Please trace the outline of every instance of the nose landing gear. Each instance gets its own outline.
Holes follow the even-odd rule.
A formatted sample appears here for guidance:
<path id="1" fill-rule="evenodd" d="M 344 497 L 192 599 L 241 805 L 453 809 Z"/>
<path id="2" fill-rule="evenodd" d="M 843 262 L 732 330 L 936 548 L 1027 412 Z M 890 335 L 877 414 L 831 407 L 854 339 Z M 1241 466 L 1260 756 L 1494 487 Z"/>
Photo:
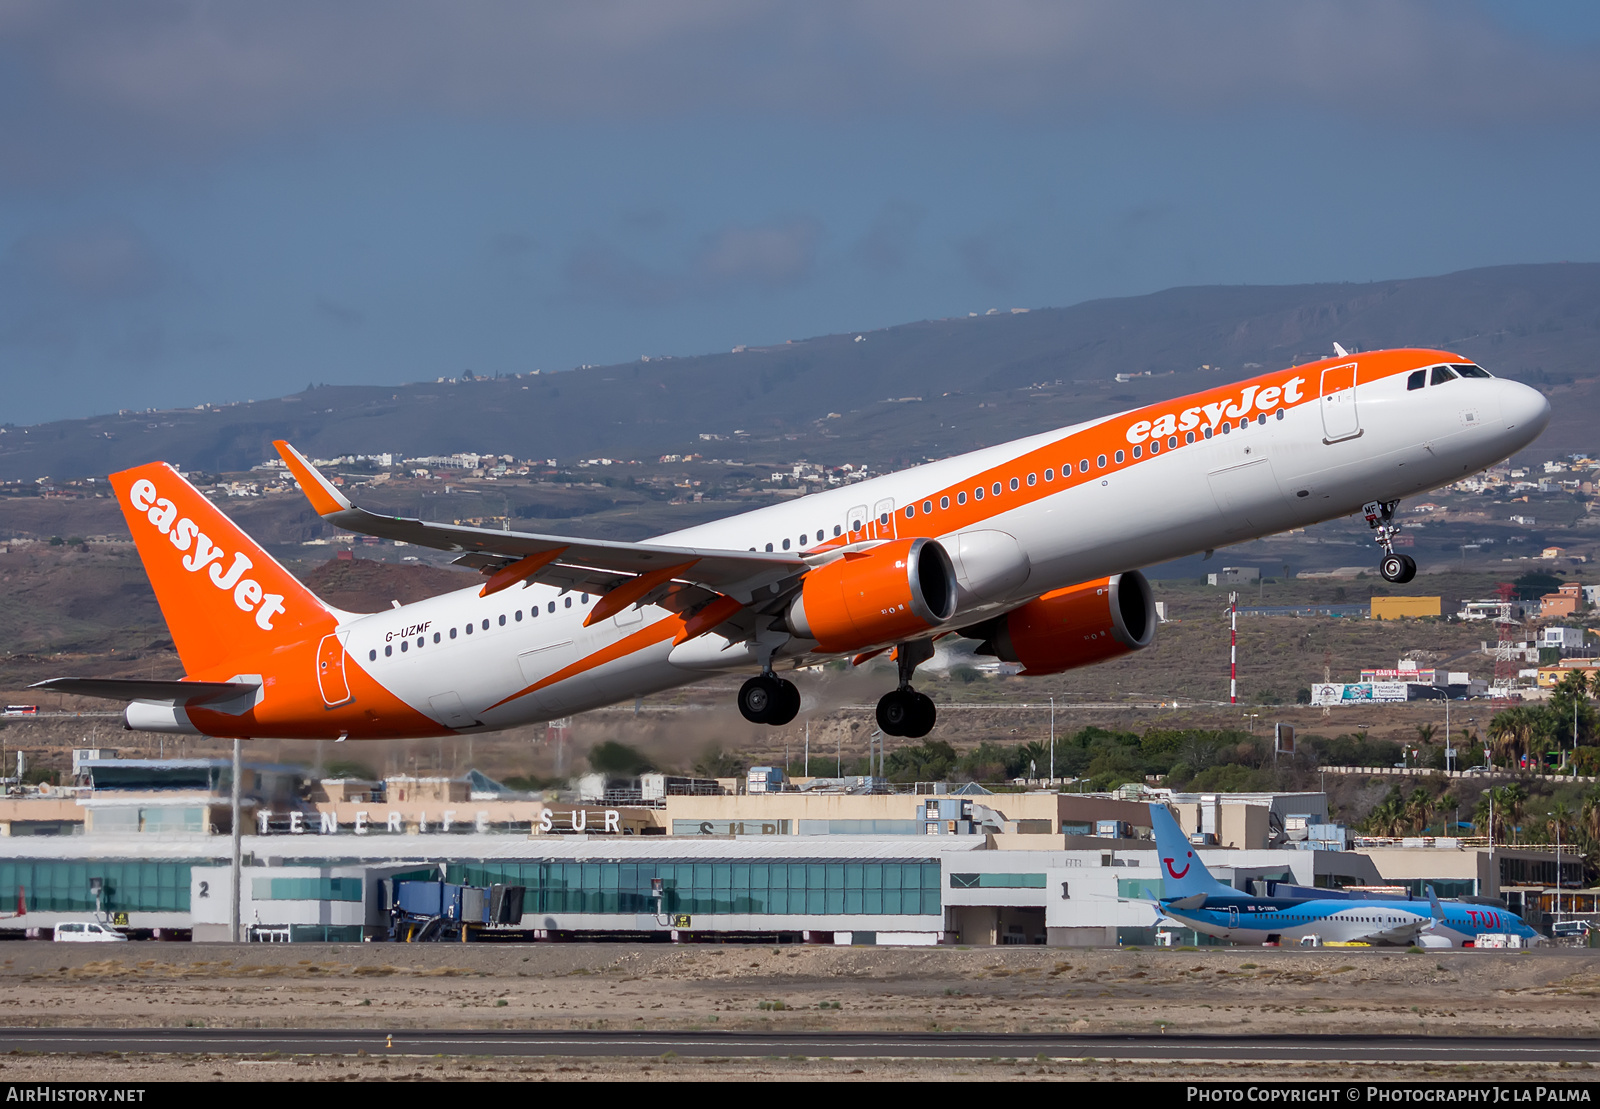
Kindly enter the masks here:
<path id="1" fill-rule="evenodd" d="M 876 714 L 877 723 L 884 734 L 898 737 L 922 738 L 932 730 L 937 718 L 937 710 L 931 698 L 911 688 L 910 682 L 916 666 L 934 655 L 931 640 L 918 640 L 899 644 L 896 649 L 895 656 L 899 671 L 899 687 L 883 696 L 877 705 Z"/>
<path id="2" fill-rule="evenodd" d="M 1363 505 L 1363 512 L 1368 525 L 1376 533 L 1374 539 L 1385 552 L 1379 567 L 1381 575 L 1390 582 L 1405 583 L 1412 580 L 1416 573 L 1416 563 L 1410 556 L 1398 554 L 1394 551 L 1394 538 L 1402 528 L 1394 519 L 1394 511 L 1399 501 L 1378 502 L 1374 501 Z"/>
<path id="3" fill-rule="evenodd" d="M 738 706 L 742 715 L 750 722 L 779 726 L 787 724 L 795 718 L 800 708 L 801 698 L 797 688 L 792 682 L 778 677 L 769 670 L 746 681 L 738 693 Z"/>

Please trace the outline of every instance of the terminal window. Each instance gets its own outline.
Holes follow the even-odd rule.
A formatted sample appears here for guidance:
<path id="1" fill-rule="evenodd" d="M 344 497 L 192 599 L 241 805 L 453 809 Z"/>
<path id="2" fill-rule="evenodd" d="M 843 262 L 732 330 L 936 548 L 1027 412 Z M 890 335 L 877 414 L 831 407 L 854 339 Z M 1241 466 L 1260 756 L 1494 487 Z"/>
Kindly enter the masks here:
<path id="1" fill-rule="evenodd" d="M 1046 876 L 1042 873 L 953 873 L 950 877 L 950 888 L 955 889 L 990 888 L 1045 888 Z"/>
<path id="2" fill-rule="evenodd" d="M 651 895 L 652 879 L 662 879 L 662 913 L 705 915 L 728 914 L 773 915 L 821 914 L 936 915 L 942 911 L 939 884 L 940 864 L 930 860 L 859 861 L 830 859 L 790 860 L 711 860 L 631 863 L 544 861 L 469 864 L 448 867 L 448 881 L 479 885 L 501 883 L 524 886 L 524 913 L 651 913 L 657 910 Z"/>

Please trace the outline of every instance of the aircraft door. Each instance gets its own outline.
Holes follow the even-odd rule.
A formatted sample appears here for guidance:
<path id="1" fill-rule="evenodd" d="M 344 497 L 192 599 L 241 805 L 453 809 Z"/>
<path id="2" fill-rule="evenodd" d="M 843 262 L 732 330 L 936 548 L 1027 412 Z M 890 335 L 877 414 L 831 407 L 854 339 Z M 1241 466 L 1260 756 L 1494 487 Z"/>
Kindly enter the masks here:
<path id="1" fill-rule="evenodd" d="M 323 637 L 319 644 L 317 656 L 317 677 L 320 691 L 326 707 L 331 708 L 347 703 L 352 699 L 345 672 L 345 652 L 341 636 L 337 632 Z"/>
<path id="2" fill-rule="evenodd" d="M 1228 926 L 1230 930 L 1237 930 L 1239 927 L 1239 911 L 1237 905 L 1230 905 L 1228 908 Z"/>
<path id="3" fill-rule="evenodd" d="M 853 542 L 866 538 L 866 531 L 868 516 L 867 505 L 860 505 L 851 508 L 848 512 L 845 527 L 848 541 Z"/>
<path id="4" fill-rule="evenodd" d="M 873 508 L 873 526 L 875 530 L 876 537 L 880 539 L 892 539 L 896 537 L 895 501 L 891 498 L 878 501 Z"/>
<path id="5" fill-rule="evenodd" d="M 1332 443 L 1356 437 L 1362 433 L 1356 404 L 1357 364 L 1351 363 L 1324 370 L 1321 376 L 1321 409 L 1326 443 Z"/>

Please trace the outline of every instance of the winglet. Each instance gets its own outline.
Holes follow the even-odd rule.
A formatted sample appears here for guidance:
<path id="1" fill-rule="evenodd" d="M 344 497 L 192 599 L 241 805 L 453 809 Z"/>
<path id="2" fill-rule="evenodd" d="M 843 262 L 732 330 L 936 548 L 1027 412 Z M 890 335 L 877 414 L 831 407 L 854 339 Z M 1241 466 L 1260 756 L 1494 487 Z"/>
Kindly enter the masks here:
<path id="1" fill-rule="evenodd" d="M 1433 918 L 1436 922 L 1441 922 L 1446 918 L 1441 904 L 1432 885 L 1428 884 L 1425 888 L 1430 904 L 1431 913 Z"/>
<path id="2" fill-rule="evenodd" d="M 285 441 L 279 440 L 272 443 L 299 484 L 315 511 L 321 516 L 325 517 L 353 507 L 352 503 L 293 447 Z"/>

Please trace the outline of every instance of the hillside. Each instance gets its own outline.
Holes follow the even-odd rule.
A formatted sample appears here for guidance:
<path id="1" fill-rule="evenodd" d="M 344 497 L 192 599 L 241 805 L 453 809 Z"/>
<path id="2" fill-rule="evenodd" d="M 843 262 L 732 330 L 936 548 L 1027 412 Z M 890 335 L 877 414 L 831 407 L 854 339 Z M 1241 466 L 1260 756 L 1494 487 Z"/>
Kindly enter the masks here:
<path id="1" fill-rule="evenodd" d="M 662 359 L 543 375 L 376 387 L 318 386 L 288 397 L 220 407 L 124 414 L 0 430 L 0 480 L 77 479 L 160 458 L 200 471 L 238 471 L 270 456 L 273 438 L 287 437 L 314 457 L 386 451 L 409 456 L 474 451 L 563 459 L 599 456 L 646 459 L 691 451 L 739 459 L 754 443 L 778 443 L 788 457 L 859 459 L 879 467 L 944 455 L 1198 389 L 1217 380 L 1321 357 L 1338 341 L 1348 347 L 1442 345 L 1565 398 L 1542 445 L 1549 449 L 1588 449 L 1600 339 L 1600 264 L 1547 264 L 1480 269 L 1436 277 L 1358 284 L 1193 287 L 1059 308 L 915 323 L 861 334 L 842 334 L 729 353 Z M 1116 374 L 1149 373 L 1118 384 Z"/>

